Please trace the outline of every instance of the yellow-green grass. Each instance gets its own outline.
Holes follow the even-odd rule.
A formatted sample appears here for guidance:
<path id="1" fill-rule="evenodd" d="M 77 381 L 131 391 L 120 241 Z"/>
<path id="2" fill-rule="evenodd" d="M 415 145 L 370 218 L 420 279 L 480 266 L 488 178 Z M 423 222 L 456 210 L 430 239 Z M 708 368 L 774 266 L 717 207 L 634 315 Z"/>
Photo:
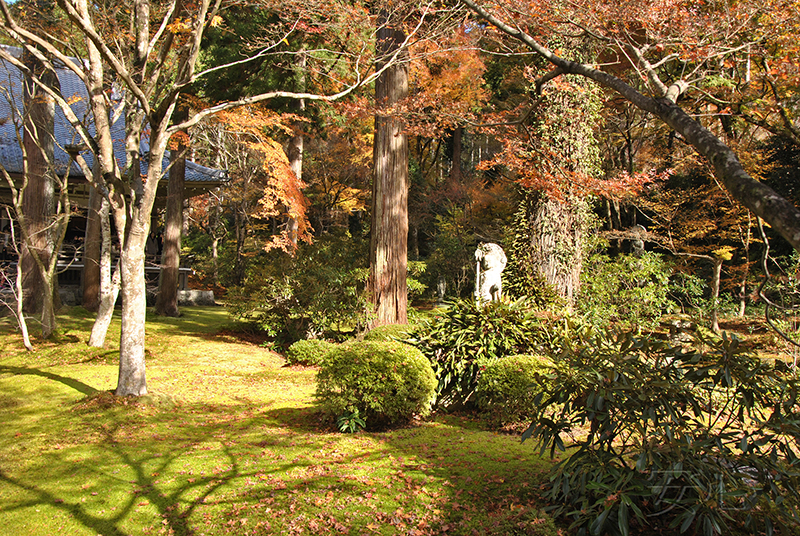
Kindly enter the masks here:
<path id="1" fill-rule="evenodd" d="M 35 340 L 36 352 L 27 354 L 9 318 L 0 321 L 0 535 L 275 534 L 555 534 L 552 522 L 538 510 L 537 493 L 548 463 L 538 460 L 530 445 L 520 445 L 518 437 L 487 432 L 465 418 L 440 417 L 399 430 L 351 435 L 337 433 L 321 421 L 314 403 L 315 369 L 285 367 L 283 357 L 230 333 L 228 317 L 222 308 L 184 308 L 182 318 L 147 317 L 147 371 L 150 394 L 137 401 L 111 396 L 117 377 L 118 320 L 110 327 L 106 350 L 86 346 L 93 319 L 78 307 L 60 317 L 59 338 L 52 342 Z"/>

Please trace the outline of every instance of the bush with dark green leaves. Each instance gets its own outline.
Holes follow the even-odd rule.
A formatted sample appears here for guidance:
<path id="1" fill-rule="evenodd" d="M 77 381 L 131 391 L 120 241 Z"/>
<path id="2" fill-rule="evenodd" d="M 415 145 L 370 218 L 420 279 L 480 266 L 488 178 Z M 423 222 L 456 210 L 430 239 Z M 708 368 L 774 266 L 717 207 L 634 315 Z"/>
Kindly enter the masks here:
<path id="1" fill-rule="evenodd" d="M 287 363 L 294 364 L 318 366 L 323 363 L 325 355 L 331 350 L 337 346 L 335 343 L 320 339 L 308 339 L 294 342 L 287 350 L 286 355 Z"/>
<path id="2" fill-rule="evenodd" d="M 553 467 L 546 499 L 555 506 L 553 513 L 572 520 L 571 534 L 640 534 L 663 528 L 710 536 L 729 533 L 734 525 L 748 534 L 794 533 L 797 524 L 796 509 L 800 504 L 800 463 L 797 440 L 800 435 L 800 382 L 794 373 L 779 371 L 744 351 L 736 338 L 698 339 L 692 348 L 675 347 L 629 333 L 618 334 L 588 329 L 575 332 L 564 339 L 560 355 L 554 356 L 555 370 L 533 407 L 537 409 L 531 426 L 523 435 L 523 440 L 533 438 L 542 452 L 564 451 L 564 459 Z"/>
<path id="3" fill-rule="evenodd" d="M 365 289 L 368 270 L 363 259 L 367 257 L 368 241 L 345 234 L 327 233 L 315 239 L 313 244 L 300 244 L 294 255 L 278 251 L 272 251 L 251 261 L 245 286 L 228 290 L 229 308 L 236 319 L 253 324 L 286 346 L 298 340 L 322 336 L 335 339 L 366 324 L 369 309 Z"/>
<path id="4" fill-rule="evenodd" d="M 429 412 L 436 385 L 434 373 L 428 360 L 414 347 L 395 341 L 360 341 L 342 345 L 327 354 L 318 374 L 316 396 L 324 412 L 334 419 L 357 413 L 366 423 L 367 428 L 375 429 L 404 424 L 417 415 L 425 415 Z"/>
<path id="5" fill-rule="evenodd" d="M 431 361 L 438 380 L 437 393 L 437 405 L 447 407 L 465 404 L 472 401 L 482 367 L 498 359 L 516 354 L 537 353 L 539 347 L 549 345 L 554 334 L 560 329 L 555 321 L 537 318 L 533 308 L 524 298 L 513 302 L 498 301 L 479 305 L 473 300 L 460 300 L 453 303 L 445 310 L 431 319 L 420 324 L 409 336 L 407 341 L 417 347 Z"/>
<path id="6" fill-rule="evenodd" d="M 487 364 L 479 376 L 476 391 L 476 402 L 478 409 L 486 413 L 492 421 L 500 425 L 528 422 L 533 414 L 536 395 L 542 392 L 542 384 L 547 381 L 547 375 L 551 373 L 554 365 L 549 358 L 538 355 L 512 355 Z"/>

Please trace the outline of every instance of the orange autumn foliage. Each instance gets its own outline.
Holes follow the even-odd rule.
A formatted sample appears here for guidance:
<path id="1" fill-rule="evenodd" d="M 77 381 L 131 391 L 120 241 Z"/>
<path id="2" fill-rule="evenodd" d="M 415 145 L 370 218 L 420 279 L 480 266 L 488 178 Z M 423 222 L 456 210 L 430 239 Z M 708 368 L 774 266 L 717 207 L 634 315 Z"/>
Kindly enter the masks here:
<path id="1" fill-rule="evenodd" d="M 226 130 L 237 135 L 241 144 L 260 158 L 263 178 L 260 184 L 262 191 L 258 202 L 259 208 L 257 216 L 263 218 L 278 217 L 286 219 L 294 219 L 298 224 L 297 236 L 299 240 L 311 242 L 310 225 L 306 215 L 308 200 L 301 190 L 306 186 L 294 173 L 283 147 L 273 135 L 292 135 L 292 123 L 304 120 L 293 114 L 280 114 L 261 106 L 255 105 L 222 112 L 216 115 L 216 119 L 225 125 Z M 265 246 L 266 250 L 278 248 L 288 251 L 295 247 L 285 229 L 279 234 L 274 236 Z"/>

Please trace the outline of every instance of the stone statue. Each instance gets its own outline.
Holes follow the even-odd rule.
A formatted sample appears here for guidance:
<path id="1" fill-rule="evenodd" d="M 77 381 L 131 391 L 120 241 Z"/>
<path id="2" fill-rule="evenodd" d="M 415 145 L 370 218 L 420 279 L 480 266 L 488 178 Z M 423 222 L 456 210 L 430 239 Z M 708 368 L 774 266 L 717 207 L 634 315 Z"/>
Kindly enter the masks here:
<path id="1" fill-rule="evenodd" d="M 632 254 L 637 257 L 643 256 L 645 249 L 645 245 L 644 238 L 647 232 L 645 227 L 637 224 L 632 227 L 631 230 L 633 237 L 631 242 L 632 250 Z"/>
<path id="2" fill-rule="evenodd" d="M 501 275 L 507 263 L 507 258 L 502 248 L 498 245 L 494 243 L 485 243 L 479 245 L 475 253 L 476 265 L 476 285 L 475 296 L 476 300 L 479 304 L 491 301 L 498 301 L 502 293 L 502 288 Z"/>

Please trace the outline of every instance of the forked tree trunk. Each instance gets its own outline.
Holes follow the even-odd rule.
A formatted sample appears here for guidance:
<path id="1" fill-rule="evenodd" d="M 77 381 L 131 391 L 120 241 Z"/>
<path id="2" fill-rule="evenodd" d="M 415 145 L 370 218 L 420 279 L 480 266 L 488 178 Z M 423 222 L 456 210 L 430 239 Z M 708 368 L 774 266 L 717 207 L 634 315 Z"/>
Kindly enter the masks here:
<path id="1" fill-rule="evenodd" d="M 400 62 L 386 70 L 376 81 L 376 99 L 379 110 L 375 120 L 374 157 L 374 173 L 372 195 L 372 214 L 369 287 L 375 309 L 374 325 L 407 323 L 407 282 L 408 188 L 408 145 L 402 122 L 399 118 L 381 115 L 380 108 L 392 105 L 408 95 L 408 68 L 401 58 Z M 400 47 L 404 40 L 404 31 L 390 27 L 386 11 L 382 11 L 379 17 L 379 29 L 377 35 L 377 68 L 381 68 Z"/>
<path id="2" fill-rule="evenodd" d="M 101 230 L 102 240 L 98 274 L 100 278 L 99 283 L 99 300 L 97 316 L 90 337 L 89 346 L 103 348 L 108 330 L 113 314 L 120 287 L 120 266 L 118 261 L 113 274 L 111 274 L 112 261 L 112 249 L 111 232 L 109 216 L 109 203 L 103 196 L 97 196 L 101 198 L 101 204 L 97 215 Z"/>

